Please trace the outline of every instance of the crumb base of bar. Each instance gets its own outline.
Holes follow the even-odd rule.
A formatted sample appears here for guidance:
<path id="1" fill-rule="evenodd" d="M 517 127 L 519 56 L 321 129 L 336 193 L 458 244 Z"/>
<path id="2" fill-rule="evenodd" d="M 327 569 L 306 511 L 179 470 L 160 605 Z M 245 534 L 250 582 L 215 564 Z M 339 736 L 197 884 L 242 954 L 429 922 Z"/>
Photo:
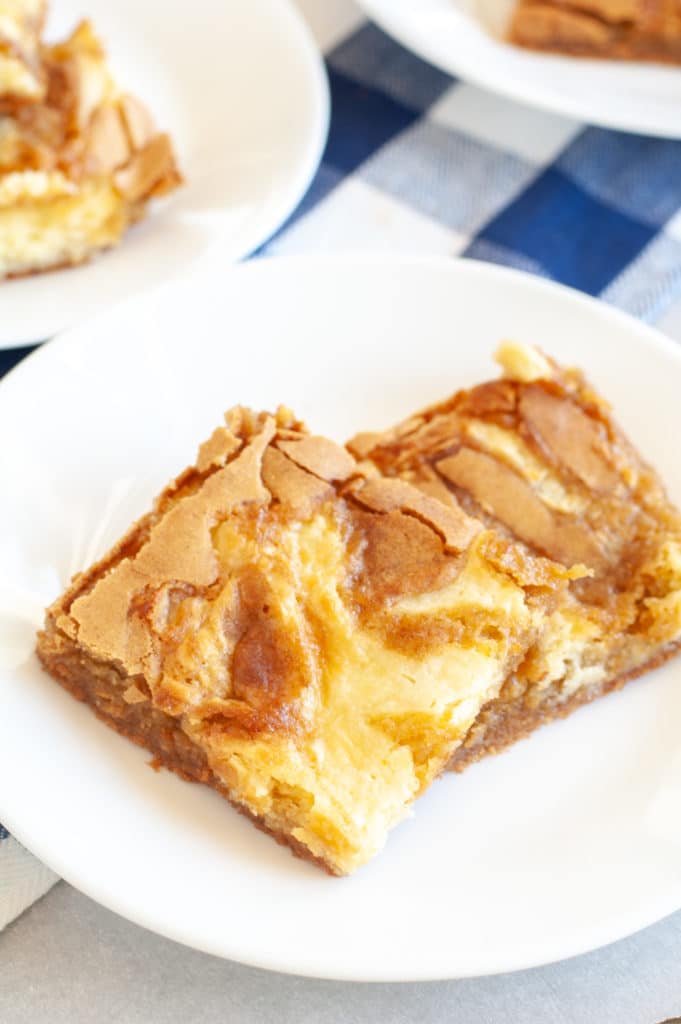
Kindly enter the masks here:
<path id="1" fill-rule="evenodd" d="M 136 704 L 129 704 L 122 695 L 130 685 L 145 686 L 140 681 L 123 676 L 111 666 L 94 662 L 57 631 L 46 630 L 39 633 L 37 653 L 44 668 L 71 695 L 88 706 L 100 720 L 121 735 L 153 754 L 152 768 L 167 768 L 186 781 L 204 784 L 216 790 L 233 808 L 246 817 L 260 830 L 267 834 L 298 857 L 316 865 L 335 878 L 338 874 L 329 863 L 313 855 L 306 846 L 284 832 L 273 830 L 263 820 L 233 798 L 210 769 L 203 751 L 184 732 L 175 718 L 150 705 L 149 700 Z"/>
<path id="2" fill-rule="evenodd" d="M 625 684 L 662 665 L 679 653 L 681 645 L 681 640 L 668 645 L 644 663 L 599 684 L 582 687 L 568 698 L 561 700 L 555 689 L 549 689 L 540 702 L 529 702 L 526 692 L 505 700 L 503 694 L 483 708 L 468 736 L 449 761 L 448 770 L 461 772 L 474 763 L 490 755 L 501 753 L 521 739 L 526 738 L 542 725 L 567 717 L 579 708 L 597 699 L 622 688 Z"/>
<path id="3" fill-rule="evenodd" d="M 59 271 L 79 268 L 89 265 L 102 255 L 115 249 L 120 245 L 125 235 L 134 230 L 136 225 L 145 220 L 146 210 L 143 204 L 138 204 L 126 211 L 126 222 L 121 228 L 121 232 L 104 239 L 93 240 L 84 248 L 80 246 L 80 251 L 71 255 L 62 253 L 39 265 L 28 261 L 18 269 L 0 270 L 0 281 L 11 281 L 46 275 Z M 0 253 L 3 248 L 3 237 L 0 231 Z"/>
<path id="4" fill-rule="evenodd" d="M 627 43 L 602 46 L 564 43 L 547 41 L 543 42 L 525 40 L 522 35 L 511 33 L 508 38 L 513 45 L 529 51 L 587 59 L 601 59 L 675 65 L 681 63 L 681 39 L 673 47 L 665 48 L 653 42 L 648 43 L 640 42 L 637 46 Z"/>
<path id="5" fill-rule="evenodd" d="M 662 20 L 650 19 L 644 24 L 611 20 L 597 11 L 568 0 L 520 0 L 508 32 L 508 39 L 512 44 L 535 51 L 580 57 L 676 64 L 681 63 L 681 31 L 678 26 L 671 31 Z"/>
<path id="6" fill-rule="evenodd" d="M 84 266 L 91 262 L 95 256 L 114 248 L 115 243 L 110 243 L 104 246 L 93 250 L 80 259 L 74 260 L 64 260 L 40 267 L 28 267 L 22 270 L 12 271 L 0 276 L 0 280 L 22 280 L 31 277 L 46 275 L 57 271 L 70 269 Z"/>

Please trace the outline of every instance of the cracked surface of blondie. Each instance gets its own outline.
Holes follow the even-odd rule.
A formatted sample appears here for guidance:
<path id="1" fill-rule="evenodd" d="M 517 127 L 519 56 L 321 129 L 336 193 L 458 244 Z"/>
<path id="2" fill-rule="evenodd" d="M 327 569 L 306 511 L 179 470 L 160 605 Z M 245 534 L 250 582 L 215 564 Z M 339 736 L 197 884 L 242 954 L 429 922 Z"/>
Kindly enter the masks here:
<path id="1" fill-rule="evenodd" d="M 383 433 L 358 435 L 348 447 L 385 475 L 397 477 L 446 502 L 451 502 L 485 525 L 522 544 L 527 551 L 553 559 L 567 567 L 579 562 L 589 568 L 589 575 L 571 583 L 552 614 L 546 630 L 509 677 L 499 698 L 485 709 L 454 759 L 455 768 L 502 748 L 546 721 L 614 688 L 674 654 L 681 640 L 681 520 L 653 469 L 644 462 L 617 425 L 608 406 L 577 370 L 562 368 L 534 348 L 506 342 L 497 353 L 505 375 L 456 394 Z"/>
<path id="2" fill-rule="evenodd" d="M 278 839 L 337 874 L 348 874 L 380 850 L 388 832 L 448 763 L 478 715 L 537 637 L 567 580 L 584 572 L 532 554 L 451 503 L 444 504 L 406 482 L 363 473 L 345 449 L 310 433 L 285 409 L 273 416 L 235 409 L 200 449 L 196 464 L 167 488 L 151 513 L 134 526 L 107 557 L 78 578 L 49 611 L 37 651 L 49 672 L 111 725 L 152 750 L 160 762 L 189 778 L 209 783 Z"/>
<path id="3" fill-rule="evenodd" d="M 575 55 L 679 63 L 681 59 L 681 4 L 676 0 L 519 0 L 511 22 L 509 37 L 513 43 L 531 48 Z"/>

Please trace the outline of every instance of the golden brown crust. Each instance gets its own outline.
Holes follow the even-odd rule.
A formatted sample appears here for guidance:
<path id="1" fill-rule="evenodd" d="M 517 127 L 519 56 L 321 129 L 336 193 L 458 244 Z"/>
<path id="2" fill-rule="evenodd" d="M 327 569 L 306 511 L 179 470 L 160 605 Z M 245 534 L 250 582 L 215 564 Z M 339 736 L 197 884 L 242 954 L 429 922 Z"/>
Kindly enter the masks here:
<path id="1" fill-rule="evenodd" d="M 269 447 L 263 456 L 262 471 L 263 483 L 272 495 L 278 501 L 288 510 L 306 515 L 310 514 L 314 508 L 333 497 L 334 490 L 331 484 L 304 470 L 277 448 Z"/>
<path id="2" fill-rule="evenodd" d="M 458 505 L 446 506 L 402 480 L 383 478 L 373 478 L 362 482 L 350 492 L 358 503 L 374 512 L 386 514 L 397 512 L 412 516 L 420 521 L 441 538 L 446 552 L 455 554 L 466 549 L 472 540 L 481 530 L 480 524 L 464 513 Z"/>
<path id="3" fill-rule="evenodd" d="M 294 439 L 283 439 L 278 441 L 278 449 L 294 463 L 302 469 L 328 482 L 345 481 L 356 472 L 355 461 L 346 450 L 328 439 L 318 436 L 302 436 Z"/>
<path id="4" fill-rule="evenodd" d="M 420 594 L 440 588 L 453 579 L 457 569 L 457 561 L 447 554 L 437 533 L 418 519 L 397 508 L 378 515 L 359 511 L 352 515 L 355 545 L 362 548 L 361 570 L 356 573 L 355 579 L 360 601 L 371 609 L 382 606 L 399 597 Z"/>
<path id="5" fill-rule="evenodd" d="M 589 533 L 568 518 L 552 511 L 535 494 L 532 488 L 519 474 L 496 459 L 480 451 L 462 445 L 456 453 L 435 462 L 435 469 L 446 482 L 467 492 L 477 504 L 499 519 L 521 540 L 565 565 L 584 563 L 592 567 L 601 564 L 601 553 Z"/>
<path id="6" fill-rule="evenodd" d="M 524 47 L 579 56 L 591 56 L 676 63 L 681 62 L 681 12 L 676 0 L 518 0 L 509 31 L 509 41 Z"/>
<path id="7" fill-rule="evenodd" d="M 177 492 L 173 493 L 174 505 L 155 522 L 147 519 L 133 528 L 132 535 L 139 536 L 140 529 L 148 530 L 148 537 L 133 558 L 126 558 L 104 577 L 91 572 L 89 591 L 74 600 L 59 625 L 80 640 L 97 657 L 115 662 L 133 675 L 146 670 L 153 673 L 154 629 L 131 625 L 129 614 L 132 595 L 177 582 L 196 589 L 208 587 L 216 580 L 218 571 L 211 534 L 211 529 L 219 515 L 226 516 L 237 507 L 247 504 L 255 506 L 266 504 L 271 497 L 261 480 L 261 459 L 275 431 L 274 420 L 266 420 L 262 426 L 262 431 L 225 466 L 207 476 L 199 489 L 180 500 Z"/>

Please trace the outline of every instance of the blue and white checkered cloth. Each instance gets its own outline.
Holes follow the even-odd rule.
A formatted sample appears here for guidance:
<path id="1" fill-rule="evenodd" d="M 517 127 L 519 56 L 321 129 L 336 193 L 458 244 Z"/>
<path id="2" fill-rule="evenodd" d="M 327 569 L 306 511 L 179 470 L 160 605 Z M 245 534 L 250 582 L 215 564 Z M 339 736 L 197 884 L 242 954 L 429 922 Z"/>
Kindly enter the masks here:
<path id="1" fill-rule="evenodd" d="M 320 171 L 306 199 L 283 231 L 264 248 L 270 254 L 313 248 L 380 247 L 475 258 L 509 265 L 556 280 L 602 298 L 636 316 L 654 321 L 681 295 L 681 143 L 594 128 L 506 101 L 452 78 L 415 57 L 371 24 L 365 24 L 327 55 L 333 108 L 330 136 Z"/>
<path id="2" fill-rule="evenodd" d="M 321 167 L 304 201 L 283 229 L 259 251 L 270 255 L 313 250 L 377 248 L 476 258 L 513 266 L 571 285 L 649 321 L 656 321 L 681 339 L 681 143 L 603 130 L 513 104 L 452 78 L 415 57 L 366 21 L 326 55 L 332 95 L 332 127 Z M 0 928 L 45 891 L 56 878 L 0 828 Z M 29 350 L 0 351 L 0 375 Z"/>

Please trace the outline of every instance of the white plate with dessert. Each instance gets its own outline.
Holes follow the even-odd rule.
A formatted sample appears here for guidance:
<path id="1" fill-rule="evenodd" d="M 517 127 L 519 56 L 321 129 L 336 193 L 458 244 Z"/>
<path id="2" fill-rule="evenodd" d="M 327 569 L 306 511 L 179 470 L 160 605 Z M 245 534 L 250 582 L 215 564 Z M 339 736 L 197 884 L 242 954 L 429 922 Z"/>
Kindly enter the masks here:
<path id="1" fill-rule="evenodd" d="M 349 258 L 260 261 L 176 284 L 133 299 L 52 341 L 19 365 L 0 383 L 0 431 L 16 440 L 0 452 L 4 497 L 0 512 L 0 821 L 53 870 L 94 899 L 143 926 L 204 951 L 274 970 L 351 980 L 391 981 L 462 977 L 525 968 L 572 956 L 625 936 L 681 907 L 680 797 L 681 661 L 675 660 L 506 750 L 438 780 L 375 857 L 348 878 L 333 878 L 276 844 L 209 789 L 148 768 L 149 754 L 108 729 L 41 670 L 34 650 L 45 607 L 61 593 L 71 574 L 101 556 L 195 452 L 231 404 L 246 403 L 261 410 L 285 401 L 318 432 L 340 442 L 361 430 L 379 430 L 455 390 L 495 376 L 490 354 L 503 337 L 540 345 L 560 362 L 580 366 L 613 403 L 620 423 L 665 479 L 672 500 L 681 500 L 681 468 L 668 438 L 677 432 L 681 360 L 677 346 L 654 331 L 594 300 L 525 274 L 472 261 Z M 218 431 L 203 455 L 204 467 L 230 451 L 228 434 Z M 564 504 L 569 497 L 540 473 L 541 492 Z M 282 446 L 288 452 L 299 436 L 287 428 Z M 139 687 L 132 685 L 126 701 L 144 701 Z"/>
<path id="2" fill-rule="evenodd" d="M 96 0 L 82 6 L 72 0 L 52 0 L 44 27 L 35 28 L 42 0 L 25 0 L 30 17 L 24 26 L 26 67 L 13 67 L 18 89 L 29 95 L 0 97 L 0 250 L 0 347 L 40 341 L 128 295 L 178 275 L 203 262 L 232 263 L 257 248 L 279 227 L 301 199 L 317 168 L 328 128 L 328 88 L 321 56 L 304 22 L 289 0 L 199 0 L 189 11 L 177 4 L 125 0 L 112 4 Z M 62 45 L 83 18 L 89 23 L 66 47 Z M 31 31 L 46 47 L 31 53 Z"/>
<path id="3" fill-rule="evenodd" d="M 367 14 L 402 44 L 441 69 L 508 98 L 583 122 L 620 130 L 677 139 L 681 137 L 681 70 L 673 65 L 621 60 L 593 59 L 540 52 L 511 45 L 505 37 L 517 0 L 422 0 L 417 4 L 409 0 L 358 0 Z M 580 15 L 599 5 L 590 3 L 572 5 Z M 677 47 L 681 53 L 681 41 L 677 40 Z"/>

